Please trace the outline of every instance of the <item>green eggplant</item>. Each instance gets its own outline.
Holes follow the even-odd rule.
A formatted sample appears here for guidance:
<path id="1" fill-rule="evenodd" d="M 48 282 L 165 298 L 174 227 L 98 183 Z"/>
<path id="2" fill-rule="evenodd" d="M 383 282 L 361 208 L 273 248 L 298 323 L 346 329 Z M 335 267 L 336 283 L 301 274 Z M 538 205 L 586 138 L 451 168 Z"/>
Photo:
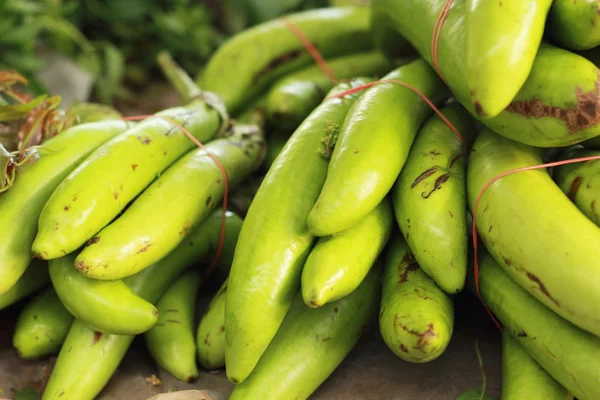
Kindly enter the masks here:
<path id="1" fill-rule="evenodd" d="M 6 291 L 0 295 L 0 310 L 1 310 L 19 301 L 36 292 L 48 284 L 50 279 L 49 277 L 47 263 L 39 260 L 34 260 L 14 284 Z"/>
<path id="2" fill-rule="evenodd" d="M 363 218 L 379 204 L 391 189 L 406 161 L 415 136 L 422 124 L 433 111 L 416 93 L 408 88 L 393 82 L 384 82 L 365 90 L 340 129 L 339 137 L 333 151 L 328 169 L 325 183 L 317 201 L 310 213 L 308 220 L 309 229 L 315 236 L 326 236 L 346 230 Z M 382 78 L 386 80 L 398 80 L 411 85 L 438 105 L 448 97 L 448 92 L 434 70 L 421 58 L 394 70 Z"/>
<path id="3" fill-rule="evenodd" d="M 181 125 L 202 142 L 209 140 L 216 134 L 220 123 L 219 113 L 209 105 L 198 100 L 184 107 L 176 107 L 162 111 L 147 119 L 100 147 L 76 168 L 56 189 L 42 210 L 39 220 L 39 231 L 31 249 L 37 257 L 44 259 L 58 258 L 77 250 L 117 216 L 121 211 L 161 173 L 184 154 L 192 149 L 195 145 L 173 122 Z"/>
<path id="4" fill-rule="evenodd" d="M 503 331 L 507 331 L 543 369 L 579 400 L 594 400 L 600 398 L 600 338 L 579 328 L 562 318 L 529 294 L 501 268 L 491 255 L 481 248 L 479 259 L 479 281 L 480 293 L 483 301 L 503 325 Z M 528 397 L 519 397 L 520 400 Z"/>
<path id="5" fill-rule="evenodd" d="M 476 213 L 477 228 L 480 236 L 494 257 L 511 277 L 532 295 L 556 313 L 576 325 L 600 337 L 600 323 L 597 306 L 600 302 L 600 241 L 600 228 L 582 214 L 554 182 L 545 169 L 523 171 L 498 179 L 480 196 L 482 189 L 498 176 L 511 170 L 543 164 L 541 149 L 527 146 L 502 137 L 486 129 L 475 141 L 468 163 L 467 182 L 469 204 L 472 215 L 478 198 L 480 199 Z"/>
<path id="6" fill-rule="evenodd" d="M 600 3 L 596 0 L 553 0 L 553 2 L 549 17 L 548 25 L 547 29 L 553 40 L 563 47 L 572 50 L 582 50 L 591 49 L 600 45 Z"/>
<path id="7" fill-rule="evenodd" d="M 584 57 L 543 42 L 540 46 L 527 79 L 510 104 L 497 116 L 490 118 L 480 118 L 472 103 L 468 82 L 469 78 L 466 65 L 466 30 L 467 0 L 454 0 L 445 19 L 439 38 L 438 57 L 441 74 L 455 97 L 471 114 L 492 130 L 510 139 L 537 147 L 559 147 L 571 145 L 600 135 L 600 108 L 597 101 L 600 75 L 598 68 Z M 381 15 L 385 12 L 389 15 L 381 21 L 383 25 L 408 39 L 423 58 L 433 65 L 431 57 L 432 36 L 446 0 L 373 0 L 373 14 Z M 514 78 L 509 75 L 497 78 L 509 81 Z M 372 24 L 379 25 L 377 19 Z"/>
<path id="8" fill-rule="evenodd" d="M 379 279 L 382 271 L 379 266 L 372 269 L 364 280 L 354 292 L 342 299 L 325 305 L 318 309 L 312 309 L 305 304 L 301 292 L 297 293 L 287 314 L 280 328 L 249 377 L 235 387 L 229 400 L 259 400 L 266 399 L 289 400 L 303 400 L 308 398 L 332 373 L 354 347 L 365 330 L 376 319 L 379 296 Z"/>
<path id="9" fill-rule="evenodd" d="M 315 308 L 340 299 L 352 293 L 364 279 L 388 241 L 392 230 L 393 222 L 393 212 L 390 200 L 386 197 L 371 213 L 349 229 L 333 235 L 319 238 L 316 244 L 309 254 L 302 271 L 301 284 L 303 299 L 308 306 Z"/>
<path id="10" fill-rule="evenodd" d="M 438 358 L 446 349 L 453 334 L 454 322 L 454 313 L 452 301 L 419 266 L 405 241 L 399 234 L 391 239 L 386 251 L 385 268 L 382 279 L 382 294 L 379 318 L 379 325 L 381 334 L 389 349 L 400 358 L 406 361 L 414 363 L 426 363 Z"/>
<path id="11" fill-rule="evenodd" d="M 241 182 L 261 165 L 265 154 L 265 143 L 260 130 L 238 125 L 235 133 L 231 137 L 214 140 L 206 145 L 206 149 L 194 150 L 183 157 L 169 168 L 138 197 L 133 202 L 121 216 L 94 236 L 89 243 L 77 257 L 75 263 L 79 272 L 90 278 L 106 280 L 120 279 L 134 274 L 158 261 L 168 254 L 216 208 L 220 205 L 224 192 L 225 185 L 222 171 L 209 154 L 217 158 L 225 171 L 230 191 L 235 189 Z"/>
<path id="12" fill-rule="evenodd" d="M 460 292 L 464 287 L 467 269 L 467 249 L 468 245 L 467 226 L 466 173 L 465 152 L 471 145 L 475 136 L 475 127 L 472 118 L 459 104 L 455 103 L 441 108 L 442 113 L 460 133 L 465 145 L 438 115 L 433 115 L 421 128 L 410 151 L 408 158 L 392 190 L 393 205 L 397 222 L 403 235 L 421 268 L 447 293 L 452 294 Z"/>
<path id="13" fill-rule="evenodd" d="M 553 0 L 504 0 L 500 1 L 478 0 L 467 0 L 465 35 L 466 69 L 471 106 L 479 116 L 484 118 L 497 116 L 511 103 L 525 82 L 530 72 L 543 36 L 546 19 Z"/>
<path id="14" fill-rule="evenodd" d="M 302 67 L 315 62 L 302 42 L 285 21 L 294 24 L 318 50 L 323 57 L 333 57 L 372 49 L 373 45 L 369 33 L 370 9 L 366 7 L 341 7 L 337 8 L 326 8 L 295 13 L 282 18 L 266 22 L 234 35 L 217 50 L 196 80 L 199 86 L 220 96 L 229 112 L 234 115 L 246 106 L 279 78 Z"/>
<path id="15" fill-rule="evenodd" d="M 598 160 L 564 165 L 556 167 L 554 173 L 556 182 L 560 188 L 575 204 L 585 215 L 597 225 L 600 226 L 600 159 Z M 595 156 L 600 158 L 600 151 L 574 147 L 565 151 L 561 156 L 563 160 Z"/>
<path id="16" fill-rule="evenodd" d="M 198 371 L 196 363 L 196 344 L 193 329 L 196 298 L 201 276 L 199 270 L 190 270 L 185 273 L 170 286 L 157 303 L 160 317 L 158 322 L 144 334 L 145 342 L 150 353 L 159 366 L 178 379 L 187 382 L 193 381 L 198 375 Z"/>
<path id="17" fill-rule="evenodd" d="M 71 128 L 50 139 L 35 151 L 33 161 L 19 167 L 14 185 L 5 193 L 0 196 L 0 209 L 2 213 L 0 220 L 0 227 L 6 234 L 0 242 L 0 294 L 5 292 L 14 285 L 30 263 L 32 257 L 31 248 L 37 233 L 39 218 L 43 208 L 55 189 L 88 155 L 105 142 L 123 132 L 134 124 L 123 121 L 103 121 L 78 125 Z"/>
<path id="18" fill-rule="evenodd" d="M 321 189 L 327 173 L 327 155 L 330 149 L 323 141 L 332 139 L 358 95 L 354 93 L 340 98 L 327 98 L 311 114 L 292 135 L 266 175 L 251 204 L 243 224 L 230 273 L 228 289 L 226 296 L 225 319 L 227 377 L 234 383 L 242 382 L 251 372 L 279 328 L 300 284 L 301 270 L 315 239 L 306 226 L 307 217 Z M 348 83 L 339 84 L 330 92 L 329 97 L 365 83 L 369 79 L 358 79 Z"/>
<path id="19" fill-rule="evenodd" d="M 63 305 L 53 288 L 49 287 L 31 299 L 25 306 L 20 313 L 16 324 L 12 342 L 21 359 L 32 359 L 52 354 L 58 353 L 73 322 L 74 317 Z"/>
<path id="20" fill-rule="evenodd" d="M 196 343 L 198 358 L 201 365 L 206 369 L 211 370 L 220 369 L 225 367 L 225 327 L 224 323 L 225 311 L 225 303 L 228 280 L 226 280 L 219 289 L 217 293 L 208 306 L 198 325 L 196 336 Z"/>

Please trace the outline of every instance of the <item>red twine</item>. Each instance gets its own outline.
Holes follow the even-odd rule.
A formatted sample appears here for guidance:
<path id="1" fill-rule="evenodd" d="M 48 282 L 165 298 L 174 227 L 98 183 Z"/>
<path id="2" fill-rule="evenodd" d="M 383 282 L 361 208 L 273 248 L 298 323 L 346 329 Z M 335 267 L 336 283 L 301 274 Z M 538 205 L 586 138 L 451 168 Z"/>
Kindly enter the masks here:
<path id="1" fill-rule="evenodd" d="M 172 118 L 166 116 L 152 115 L 144 115 L 142 116 L 132 116 L 123 118 L 123 120 L 137 121 L 152 117 L 159 117 L 175 125 L 179 129 L 198 147 L 206 151 L 207 155 L 214 161 L 220 170 L 224 179 L 224 190 L 222 206 L 222 213 L 219 243 L 217 250 L 209 267 L 204 275 L 205 282 L 216 266 L 221 256 L 224 245 L 226 225 L 226 217 L 228 197 L 229 187 L 227 172 L 216 156 L 209 152 L 207 148 L 186 129 L 180 124 Z"/>
<path id="2" fill-rule="evenodd" d="M 600 160 L 600 156 L 591 156 L 520 168 L 504 172 L 491 180 L 483 187 L 476 200 L 473 211 L 473 223 L 472 227 L 474 255 L 474 277 L 477 295 L 498 329 L 502 332 L 502 326 L 485 303 L 480 294 L 479 277 L 478 248 L 476 214 L 480 200 L 485 191 L 495 182 L 504 177 L 515 173 L 587 161 Z M 423 93 L 413 86 L 400 80 L 383 79 L 355 87 L 329 97 L 338 98 L 359 92 L 381 83 L 395 83 L 404 86 L 418 95 L 447 125 L 459 139 L 463 145 L 465 157 L 468 150 L 465 142 L 459 131 Z M 431 56 L 434 67 L 441 79 L 446 83 L 441 73 L 439 65 L 439 40 L 443 26 L 454 0 L 446 0 L 434 27 L 431 45 Z M 319 66 L 332 82 L 337 83 L 335 76 L 323 58 L 301 30 L 288 20 L 282 19 L 287 26 L 300 40 Z"/>

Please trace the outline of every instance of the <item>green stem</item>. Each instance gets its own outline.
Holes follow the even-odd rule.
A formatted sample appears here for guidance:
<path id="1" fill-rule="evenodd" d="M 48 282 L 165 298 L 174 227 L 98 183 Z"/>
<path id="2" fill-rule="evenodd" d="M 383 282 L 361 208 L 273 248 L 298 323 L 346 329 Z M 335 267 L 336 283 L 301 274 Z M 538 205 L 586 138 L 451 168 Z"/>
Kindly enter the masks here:
<path id="1" fill-rule="evenodd" d="M 174 88 L 184 103 L 190 102 L 193 98 L 197 97 L 201 94 L 201 90 L 191 78 L 172 58 L 168 52 L 162 50 L 157 57 L 157 61 L 163 73 Z"/>

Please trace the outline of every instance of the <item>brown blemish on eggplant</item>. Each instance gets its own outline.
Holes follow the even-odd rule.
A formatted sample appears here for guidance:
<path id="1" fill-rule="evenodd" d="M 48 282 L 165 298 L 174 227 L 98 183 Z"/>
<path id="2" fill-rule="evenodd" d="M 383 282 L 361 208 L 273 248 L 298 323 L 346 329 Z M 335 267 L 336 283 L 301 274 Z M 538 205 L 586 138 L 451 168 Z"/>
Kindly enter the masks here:
<path id="1" fill-rule="evenodd" d="M 459 160 L 465 156 L 465 153 L 461 153 L 453 157 L 449 165 L 449 168 L 452 168 L 455 162 Z"/>
<path id="2" fill-rule="evenodd" d="M 434 326 L 431 322 L 428 326 L 427 330 L 421 334 L 420 333 L 420 337 L 414 347 L 416 349 L 423 350 L 423 348 L 427 346 L 432 338 L 434 338 L 438 336 L 434 329 Z"/>
<path id="3" fill-rule="evenodd" d="M 114 199 L 117 200 L 119 196 L 118 192 L 114 192 L 113 195 Z"/>
<path id="4" fill-rule="evenodd" d="M 356 149 L 353 154 L 357 154 L 360 152 L 358 151 L 360 150 Z"/>
<path id="5" fill-rule="evenodd" d="M 206 201 L 206 203 L 205 203 L 207 207 L 211 204 L 212 198 L 212 196 L 209 196 Z"/>
<path id="6" fill-rule="evenodd" d="M 407 264 L 406 265 L 399 277 L 399 284 L 407 282 L 409 274 L 414 271 L 418 270 L 419 267 L 412 253 L 407 252 L 404 256 L 401 262 L 401 265 Z"/>
<path id="7" fill-rule="evenodd" d="M 526 337 L 528 336 L 526 332 L 522 331 L 520 331 L 517 333 L 517 337 Z"/>
<path id="8" fill-rule="evenodd" d="M 149 137 L 145 137 L 137 136 L 137 138 L 142 144 L 147 145 L 151 143 L 152 141 Z"/>
<path id="9" fill-rule="evenodd" d="M 133 171 L 137 171 L 136 170 L 138 166 L 138 164 L 132 164 L 131 167 Z"/>
<path id="10" fill-rule="evenodd" d="M 560 307 L 560 305 L 558 301 L 552 297 L 548 291 L 545 286 L 537 276 L 529 272 L 527 272 L 527 276 L 530 280 L 538 285 L 539 290 L 553 302 L 556 306 Z"/>
<path id="11" fill-rule="evenodd" d="M 209 334 L 208 332 L 204 339 L 204 344 L 210 346 L 212 345 L 210 344 L 208 339 L 209 339 L 210 332 Z"/>
<path id="12" fill-rule="evenodd" d="M 95 331 L 94 332 L 93 344 L 96 344 L 101 338 L 103 334 L 101 332 Z"/>
<path id="13" fill-rule="evenodd" d="M 77 195 L 73 196 L 72 202 L 73 201 L 74 202 L 78 200 L 78 196 Z"/>
<path id="14" fill-rule="evenodd" d="M 191 223 L 189 222 L 187 222 L 179 233 L 180 236 L 184 236 L 188 233 L 191 228 Z"/>
<path id="15" fill-rule="evenodd" d="M 401 350 L 402 351 L 406 353 L 409 353 L 409 351 L 407 347 L 403 344 L 399 344 L 401 345 L 399 346 Z"/>
<path id="16" fill-rule="evenodd" d="M 39 253 L 37 252 L 32 254 L 32 257 L 38 259 L 42 259 L 42 260 L 46 259 L 48 255 L 47 252 L 43 252 Z"/>
<path id="17" fill-rule="evenodd" d="M 476 101 L 474 104 L 475 109 L 476 113 L 479 117 L 481 117 L 485 116 L 485 114 L 482 107 L 480 103 Z"/>
<path id="18" fill-rule="evenodd" d="M 452 212 L 450 211 L 448 211 L 450 216 L 452 217 L 450 218 L 454 218 L 454 216 Z"/>
<path id="19" fill-rule="evenodd" d="M 432 150 L 428 153 L 431 155 L 436 156 L 442 154 L 440 153 L 436 150 L 434 150 L 436 149 Z"/>
<path id="20" fill-rule="evenodd" d="M 521 114 L 527 118 L 535 118 L 550 117 L 564 121 L 569 129 L 569 134 L 571 135 L 585 129 L 590 128 L 600 123 L 600 71 L 598 72 L 599 78 L 596 82 L 594 90 L 584 93 L 581 88 L 577 87 L 575 92 L 577 103 L 574 108 L 562 108 L 554 106 L 545 106 L 540 99 L 534 99 L 527 101 L 514 101 L 505 109 L 509 112 Z"/>
<path id="21" fill-rule="evenodd" d="M 259 84 L 263 77 L 269 73 L 274 69 L 292 61 L 293 61 L 299 57 L 304 53 L 304 49 L 299 49 L 290 51 L 272 60 L 262 69 L 255 74 L 253 78 L 253 84 Z"/>
<path id="22" fill-rule="evenodd" d="M 99 242 L 100 241 L 100 237 L 98 236 L 91 238 L 86 244 L 86 247 L 88 247 L 94 244 Z"/>
<path id="23" fill-rule="evenodd" d="M 567 195 L 571 201 L 575 201 L 576 196 L 581 184 L 582 178 L 581 176 L 577 176 L 573 181 L 570 186 L 570 187 L 569 191 Z"/>
<path id="24" fill-rule="evenodd" d="M 423 192 L 422 195 L 423 198 L 427 199 L 437 190 L 441 189 L 443 184 L 447 182 L 450 178 L 450 174 L 446 174 L 442 175 L 436 179 L 435 184 L 434 182 L 434 187 L 431 191 L 427 193 Z"/>
<path id="25" fill-rule="evenodd" d="M 227 286 L 225 286 L 218 294 L 216 297 L 218 298 L 219 297 L 223 295 L 227 292 Z"/>
<path id="26" fill-rule="evenodd" d="M 220 328 L 220 332 L 224 332 L 225 330 L 225 326 L 221 326 Z"/>
<path id="27" fill-rule="evenodd" d="M 332 337 L 326 337 L 320 340 L 323 342 L 326 342 L 332 339 L 330 338 Z"/>
<path id="28" fill-rule="evenodd" d="M 65 393 L 65 392 L 66 391 L 62 390 L 58 397 L 62 397 Z"/>
<path id="29" fill-rule="evenodd" d="M 504 263 L 508 266 L 511 266 L 512 265 L 512 261 L 508 258 L 507 257 L 503 257 L 503 259 Z"/>
<path id="30" fill-rule="evenodd" d="M 424 295 L 420 292 L 418 288 L 415 288 L 414 291 L 418 297 L 424 300 L 434 300 L 431 297 Z"/>
<path id="31" fill-rule="evenodd" d="M 166 151 L 164 151 L 163 156 L 167 156 L 168 152 Z"/>
<path id="32" fill-rule="evenodd" d="M 338 313 L 338 307 L 334 307 L 334 313 Z"/>
<path id="33" fill-rule="evenodd" d="M 489 230 L 488 228 L 488 233 L 492 233 L 491 232 L 493 228 L 493 225 L 490 225 Z"/>
<path id="34" fill-rule="evenodd" d="M 149 243 L 144 246 L 144 247 L 139 250 L 138 250 L 136 254 L 139 254 L 147 251 L 152 245 L 153 244 Z"/>
<path id="35" fill-rule="evenodd" d="M 68 212 L 70 210 L 70 206 L 65 206 L 64 209 L 65 212 Z"/>
<path id="36" fill-rule="evenodd" d="M 596 200 L 593 200 L 591 203 L 591 208 L 595 215 L 596 214 L 597 216 L 596 209 Z"/>
<path id="37" fill-rule="evenodd" d="M 439 166 L 433 166 L 425 171 L 415 179 L 411 185 L 411 189 L 413 188 L 422 181 L 435 173 L 439 168 Z"/>

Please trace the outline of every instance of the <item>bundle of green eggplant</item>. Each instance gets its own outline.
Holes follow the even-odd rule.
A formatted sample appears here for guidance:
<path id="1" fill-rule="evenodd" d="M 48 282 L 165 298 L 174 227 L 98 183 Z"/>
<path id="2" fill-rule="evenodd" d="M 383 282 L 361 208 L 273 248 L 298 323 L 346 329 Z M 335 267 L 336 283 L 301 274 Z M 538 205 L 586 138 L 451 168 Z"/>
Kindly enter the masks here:
<path id="1" fill-rule="evenodd" d="M 398 362 L 427 363 L 439 358 L 449 346 L 454 330 L 454 297 L 466 288 L 478 296 L 502 326 L 503 360 L 502 399 L 599 399 L 600 395 L 600 219 L 599 213 L 600 157 L 600 69 L 594 64 L 600 18 L 595 1 L 374 0 L 370 6 L 334 7 L 295 13 L 239 32 L 218 49 L 194 83 L 165 56 L 159 61 L 185 103 L 139 122 L 115 119 L 76 125 L 44 143 L 34 162 L 18 167 L 14 185 L 0 197 L 0 224 L 10 233 L 0 245 L 0 303 L 3 308 L 27 297 L 14 334 L 14 345 L 24 359 L 59 353 L 42 399 L 94 399 L 107 384 L 136 335 L 142 335 L 155 362 L 179 380 L 192 381 L 202 369 L 223 369 L 234 386 L 230 399 L 307 399 L 333 373 L 367 330 L 376 328 Z M 220 254 L 214 278 L 221 286 L 199 320 L 195 319 L 198 289 L 206 280 L 208 263 Z M 246 208 L 238 214 L 221 210 L 226 188 L 244 192 Z M 327 65 L 314 63 L 307 41 L 320 53 Z M 180 126 L 206 146 L 198 150 Z M 588 161 L 560 165 L 576 158 Z M 551 160 L 553 168 L 539 167 Z"/>

